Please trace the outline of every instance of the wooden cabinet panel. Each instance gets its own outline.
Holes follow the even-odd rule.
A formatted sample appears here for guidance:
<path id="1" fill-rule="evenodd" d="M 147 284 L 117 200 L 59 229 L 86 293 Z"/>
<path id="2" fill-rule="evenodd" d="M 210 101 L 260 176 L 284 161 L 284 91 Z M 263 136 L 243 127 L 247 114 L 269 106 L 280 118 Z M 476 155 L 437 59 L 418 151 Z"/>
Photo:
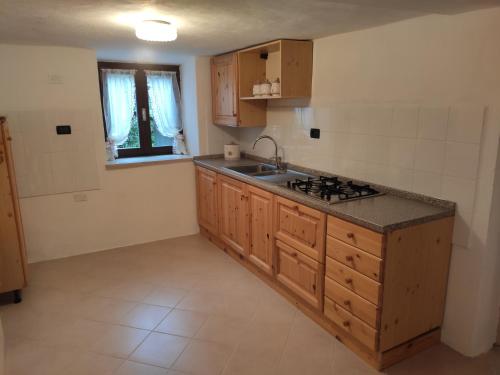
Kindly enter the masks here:
<path id="1" fill-rule="evenodd" d="M 328 256 L 336 260 L 377 281 L 381 280 L 382 263 L 381 259 L 336 239 L 330 236 L 327 236 L 327 256 Z"/>
<path id="2" fill-rule="evenodd" d="M 249 185 L 248 190 L 249 214 L 250 218 L 249 223 L 249 260 L 258 267 L 268 274 L 273 274 L 273 238 L 272 234 L 273 202 L 273 194 Z"/>
<path id="3" fill-rule="evenodd" d="M 220 238 L 229 246 L 242 255 L 246 255 L 248 247 L 248 206 L 247 201 L 248 197 L 246 192 L 247 188 L 246 184 L 228 177 L 218 175 L 218 192 L 219 214 L 219 228 Z"/>
<path id="4" fill-rule="evenodd" d="M 332 320 L 337 325 L 349 333 L 359 341 L 372 350 L 377 350 L 378 332 L 368 325 L 345 310 L 333 301 L 328 298 L 325 298 L 325 309 L 324 309 L 326 317 Z"/>
<path id="5" fill-rule="evenodd" d="M 16 187 L 14 166 L 10 144 L 10 136 L 7 128 L 2 118 L 0 118 L 0 293 L 12 291 L 21 289 L 26 286 L 26 258 L 24 237 Z"/>
<path id="6" fill-rule="evenodd" d="M 220 56 L 213 57 L 211 61 L 212 89 L 212 104 L 213 120 L 214 124 L 221 125 L 238 126 L 238 84 L 237 79 L 238 65 L 236 52 Z"/>
<path id="7" fill-rule="evenodd" d="M 379 233 L 370 230 L 329 215 L 328 219 L 327 234 L 353 246 L 357 247 L 367 252 L 380 258 L 382 258 L 383 239 L 383 235 Z"/>
<path id="8" fill-rule="evenodd" d="M 289 200 L 281 197 L 277 196 L 275 200 L 275 237 L 319 262 L 324 263 L 325 245 L 325 229 L 326 215 L 318 211 Z"/>
<path id="9" fill-rule="evenodd" d="M 381 285 L 377 282 L 338 262 L 327 256 L 326 261 L 326 275 L 350 290 L 376 305 L 379 305 L 381 292 Z"/>
<path id="10" fill-rule="evenodd" d="M 217 174 L 214 172 L 204 168 L 196 167 L 197 190 L 198 224 L 214 234 L 218 234 L 218 209 Z"/>
<path id="11" fill-rule="evenodd" d="M 286 286 L 294 293 L 316 308 L 321 309 L 322 305 L 322 282 L 323 278 L 322 265 L 318 262 L 312 259 L 277 239 L 276 244 L 276 274 L 277 280 Z"/>
<path id="12" fill-rule="evenodd" d="M 453 218 L 446 218 L 394 231 L 387 235 L 387 246 L 384 276 L 383 307 L 381 319 L 381 335 L 380 342 L 381 350 L 385 351 L 437 327 L 441 326 L 444 312 L 453 227 Z"/>
<path id="13" fill-rule="evenodd" d="M 332 279 L 327 276 L 325 279 L 325 296 L 336 302 L 345 309 L 371 326 L 377 329 L 379 320 L 379 308 L 370 302 L 347 289 Z"/>

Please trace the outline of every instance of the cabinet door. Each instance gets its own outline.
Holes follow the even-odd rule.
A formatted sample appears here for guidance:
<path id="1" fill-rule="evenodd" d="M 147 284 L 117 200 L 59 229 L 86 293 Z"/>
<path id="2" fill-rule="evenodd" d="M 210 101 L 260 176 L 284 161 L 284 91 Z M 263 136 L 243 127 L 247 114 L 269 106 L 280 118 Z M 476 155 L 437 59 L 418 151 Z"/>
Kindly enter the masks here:
<path id="1" fill-rule="evenodd" d="M 221 125 L 238 126 L 238 119 L 237 64 L 237 55 L 234 53 L 213 57 L 211 63 L 212 85 L 212 102 L 213 120 L 214 124 Z"/>
<path id="2" fill-rule="evenodd" d="M 218 175 L 219 219 L 219 224 L 220 238 L 230 247 L 242 255 L 246 255 L 248 247 L 248 198 L 246 192 L 246 184 L 228 177 Z"/>
<path id="3" fill-rule="evenodd" d="M 23 288 L 26 284 L 26 262 L 24 238 L 16 188 L 14 168 L 10 146 L 10 138 L 6 126 L 0 122 L 0 293 Z"/>
<path id="4" fill-rule="evenodd" d="M 273 274 L 272 227 L 272 210 L 273 194 L 252 186 L 248 186 L 249 214 L 250 212 L 249 229 L 249 260 L 265 272 L 269 274 Z"/>
<path id="5" fill-rule="evenodd" d="M 321 263 L 324 263 L 325 245 L 325 237 L 326 215 L 318 211 L 281 197 L 276 197 L 275 202 L 275 234 L 276 238 L 299 250 L 303 253 Z"/>
<path id="6" fill-rule="evenodd" d="M 218 234 L 218 210 L 217 175 L 215 172 L 202 168 L 196 166 L 197 188 L 198 220 L 198 224 L 214 234 Z"/>
<path id="7" fill-rule="evenodd" d="M 318 262 L 312 259 L 282 242 L 276 239 L 276 278 L 289 289 L 304 300 L 316 308 L 322 309 L 322 294 L 323 266 Z"/>

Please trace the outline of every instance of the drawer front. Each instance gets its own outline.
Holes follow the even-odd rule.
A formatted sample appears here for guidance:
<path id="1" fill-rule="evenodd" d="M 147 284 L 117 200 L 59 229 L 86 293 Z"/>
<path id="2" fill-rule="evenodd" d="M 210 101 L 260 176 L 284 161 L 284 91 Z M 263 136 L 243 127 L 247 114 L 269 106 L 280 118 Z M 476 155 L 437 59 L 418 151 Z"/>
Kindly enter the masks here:
<path id="1" fill-rule="evenodd" d="M 379 305 L 381 290 L 381 284 L 336 261 L 327 256 L 326 261 L 326 275 L 353 292 L 374 304 Z"/>
<path id="2" fill-rule="evenodd" d="M 322 285 L 323 273 L 321 264 L 289 246 L 277 239 L 276 244 L 277 261 L 276 262 L 276 276 L 279 282 L 280 282 L 297 295 L 316 308 L 321 309 L 323 296 Z"/>
<path id="3" fill-rule="evenodd" d="M 327 236 L 327 256 L 328 256 L 369 277 L 377 281 L 381 281 L 381 267 L 382 263 L 381 259 L 345 243 L 330 236 Z"/>
<path id="4" fill-rule="evenodd" d="M 323 213 L 278 196 L 275 201 L 275 237 L 319 262 L 324 263 L 326 215 Z"/>
<path id="5" fill-rule="evenodd" d="M 351 223 L 332 216 L 328 217 L 327 233 L 331 236 L 336 238 L 346 243 L 359 248 L 382 259 L 383 236 L 382 234 L 375 232 Z"/>
<path id="6" fill-rule="evenodd" d="M 372 327 L 377 328 L 379 325 L 379 319 L 380 315 L 377 306 L 353 293 L 335 281 L 328 277 L 325 277 L 325 296 L 329 298 L 357 317 L 364 321 Z"/>
<path id="7" fill-rule="evenodd" d="M 374 329 L 342 308 L 333 301 L 328 298 L 325 298 L 325 316 L 331 320 L 342 329 L 343 329 L 369 348 L 376 351 L 378 346 L 378 331 Z"/>

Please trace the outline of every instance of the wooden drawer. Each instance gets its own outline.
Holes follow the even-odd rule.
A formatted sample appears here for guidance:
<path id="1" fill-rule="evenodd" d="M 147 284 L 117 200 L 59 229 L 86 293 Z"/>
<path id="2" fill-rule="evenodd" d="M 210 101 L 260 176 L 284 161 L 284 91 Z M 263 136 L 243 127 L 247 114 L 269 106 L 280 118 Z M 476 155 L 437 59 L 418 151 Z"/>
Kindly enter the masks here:
<path id="1" fill-rule="evenodd" d="M 342 308 L 329 298 L 325 298 L 325 306 L 324 308 L 325 316 L 331 320 L 337 325 L 349 333 L 359 341 L 376 352 L 378 345 L 378 331 L 374 329 Z"/>
<path id="2" fill-rule="evenodd" d="M 332 216 L 328 217 L 327 231 L 328 235 L 336 238 L 346 243 L 366 251 L 382 259 L 383 236 L 382 234 L 375 232 L 351 223 Z"/>
<path id="3" fill-rule="evenodd" d="M 345 288 L 335 281 L 328 277 L 325 277 L 325 296 L 336 302 L 345 309 L 371 326 L 377 329 L 380 316 L 380 310 L 375 305 Z"/>
<path id="4" fill-rule="evenodd" d="M 381 293 L 381 284 L 336 261 L 329 257 L 326 257 L 326 275 L 339 283 L 343 286 L 376 305 L 379 305 Z"/>
<path id="5" fill-rule="evenodd" d="M 330 236 L 327 236 L 327 256 L 328 256 L 336 260 L 377 281 L 381 280 L 382 263 L 381 259 L 359 249 L 345 243 Z"/>
<path id="6" fill-rule="evenodd" d="M 275 202 L 275 237 L 319 262 L 324 263 L 325 245 L 325 237 L 326 215 L 318 211 L 299 204 L 281 197 L 277 196 Z"/>
<path id="7" fill-rule="evenodd" d="M 321 309 L 323 293 L 322 289 L 323 271 L 322 264 L 310 258 L 299 251 L 278 240 L 276 242 L 276 274 L 277 280 L 301 298 L 316 308 Z"/>

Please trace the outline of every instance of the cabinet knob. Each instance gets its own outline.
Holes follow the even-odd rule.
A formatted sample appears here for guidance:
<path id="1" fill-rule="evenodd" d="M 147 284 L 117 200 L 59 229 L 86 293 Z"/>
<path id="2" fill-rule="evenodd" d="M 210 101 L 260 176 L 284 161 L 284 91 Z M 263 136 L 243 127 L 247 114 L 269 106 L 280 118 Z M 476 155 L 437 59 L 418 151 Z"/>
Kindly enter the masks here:
<path id="1" fill-rule="evenodd" d="M 353 257 L 351 256 L 346 256 L 346 261 L 351 262 L 353 262 Z"/>
<path id="2" fill-rule="evenodd" d="M 297 257 L 298 255 L 298 253 L 296 252 L 292 253 L 291 254 L 292 257 Z"/>
<path id="3" fill-rule="evenodd" d="M 348 234 L 347 232 L 347 237 L 351 239 L 355 238 L 354 237 L 354 233 L 350 232 Z"/>
<path id="4" fill-rule="evenodd" d="M 352 284 L 353 280 L 350 278 L 346 278 L 345 281 L 347 284 Z"/>
<path id="5" fill-rule="evenodd" d="M 349 327 L 350 326 L 350 322 L 349 321 L 345 321 L 341 324 L 345 327 Z"/>
<path id="6" fill-rule="evenodd" d="M 13 215 L 10 211 L 7 215 L 9 218 L 13 217 Z"/>
<path id="7" fill-rule="evenodd" d="M 342 303 L 346 306 L 350 306 L 351 304 L 350 300 L 346 300 Z"/>

